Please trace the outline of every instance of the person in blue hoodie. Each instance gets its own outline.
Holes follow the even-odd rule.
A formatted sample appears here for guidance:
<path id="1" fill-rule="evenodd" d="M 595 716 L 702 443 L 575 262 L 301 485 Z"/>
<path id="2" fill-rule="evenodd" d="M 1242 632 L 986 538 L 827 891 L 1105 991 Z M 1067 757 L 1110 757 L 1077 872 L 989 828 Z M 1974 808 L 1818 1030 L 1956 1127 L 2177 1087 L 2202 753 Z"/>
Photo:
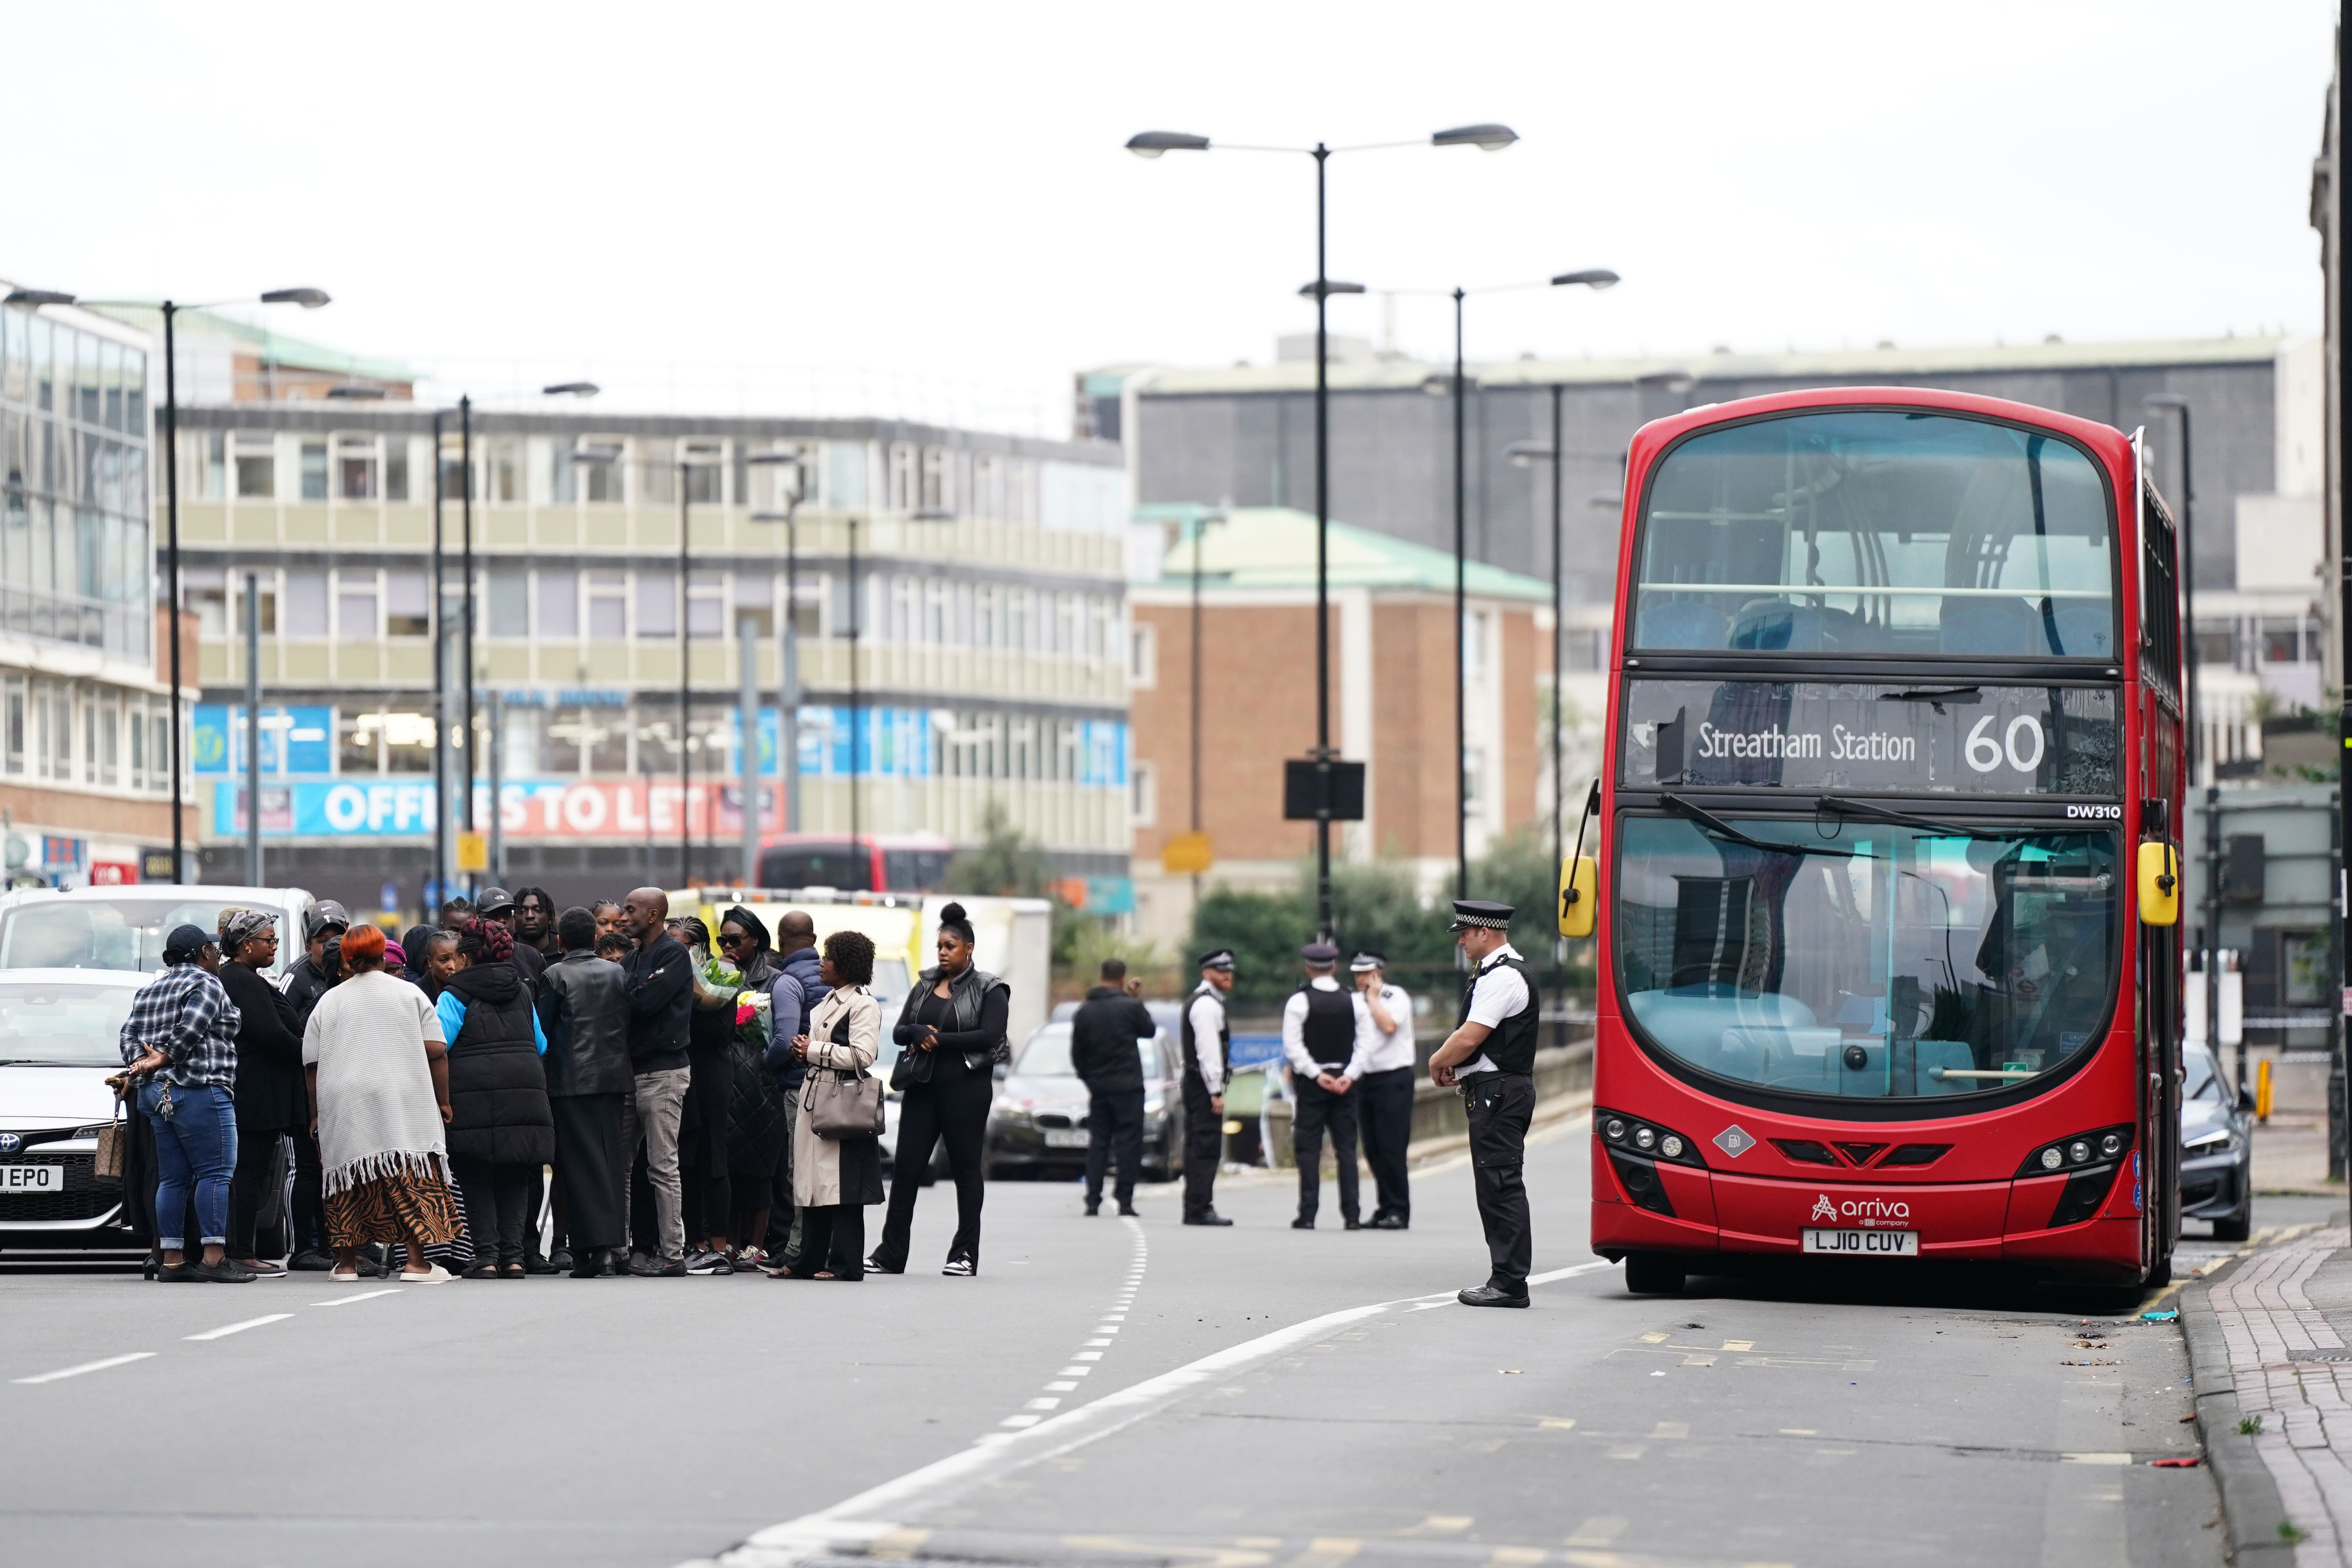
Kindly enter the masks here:
<path id="1" fill-rule="evenodd" d="M 806 1063 L 793 1054 L 791 1041 L 807 1031 L 809 1014 L 830 992 L 821 979 L 816 930 L 812 916 L 798 910 L 786 911 L 777 921 L 771 994 L 774 1037 L 763 1060 L 778 1087 L 786 1120 L 786 1131 L 774 1178 L 776 1202 L 770 1219 L 766 1248 L 779 1263 L 796 1260 L 803 1238 L 802 1216 L 793 1205 L 792 1149 Z"/>

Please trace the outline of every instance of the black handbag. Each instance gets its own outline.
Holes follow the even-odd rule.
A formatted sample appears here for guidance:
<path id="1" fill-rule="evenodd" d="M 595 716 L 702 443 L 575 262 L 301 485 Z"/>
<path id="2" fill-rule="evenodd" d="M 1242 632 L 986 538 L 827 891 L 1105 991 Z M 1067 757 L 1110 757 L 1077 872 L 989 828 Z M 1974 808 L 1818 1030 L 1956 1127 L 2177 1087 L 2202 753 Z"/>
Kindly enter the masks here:
<path id="1" fill-rule="evenodd" d="M 881 1080 L 862 1070 L 854 1073 L 813 1066 L 804 1083 L 803 1110 L 814 1135 L 828 1141 L 878 1136 L 885 1129 L 884 1088 Z M 837 1019 L 831 1035 L 832 1044 L 847 1044 L 848 1026 L 846 1014 Z"/>

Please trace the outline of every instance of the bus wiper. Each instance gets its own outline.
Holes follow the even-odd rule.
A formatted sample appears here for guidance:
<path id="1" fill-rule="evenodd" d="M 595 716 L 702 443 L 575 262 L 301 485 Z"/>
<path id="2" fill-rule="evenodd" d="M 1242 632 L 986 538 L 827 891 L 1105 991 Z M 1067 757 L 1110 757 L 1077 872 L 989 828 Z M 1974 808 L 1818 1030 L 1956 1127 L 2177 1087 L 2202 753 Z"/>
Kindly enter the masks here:
<path id="1" fill-rule="evenodd" d="M 1924 688 L 1881 693 L 1880 701 L 1927 701 L 1938 703 L 1948 700 L 1974 702 L 1981 700 L 1981 688 L 1975 686 L 1948 688 Z"/>
<path id="2" fill-rule="evenodd" d="M 1939 836 L 1964 837 L 1981 841 L 2011 843 L 2017 835 L 1954 825 L 1892 809 L 1823 795 L 1816 799 L 1816 813 L 1860 816 L 1930 832 Z"/>
<path id="3" fill-rule="evenodd" d="M 1759 839 L 1746 834 L 1692 802 L 1673 793 L 1664 793 L 1660 799 L 1667 808 L 1698 825 L 1709 835 L 1760 852 L 1796 857 L 1817 855 L 1836 858 L 1855 858 L 1856 851 L 1822 846 L 1779 843 Z"/>

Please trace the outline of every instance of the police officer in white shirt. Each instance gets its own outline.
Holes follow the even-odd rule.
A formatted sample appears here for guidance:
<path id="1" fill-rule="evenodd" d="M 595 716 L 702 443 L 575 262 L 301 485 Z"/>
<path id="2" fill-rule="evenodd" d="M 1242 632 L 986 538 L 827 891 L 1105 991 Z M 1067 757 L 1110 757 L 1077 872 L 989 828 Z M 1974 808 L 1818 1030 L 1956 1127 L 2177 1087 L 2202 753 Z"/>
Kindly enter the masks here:
<path id="1" fill-rule="evenodd" d="M 1357 1002 L 1333 977 L 1339 953 L 1331 942 L 1318 941 L 1300 949 L 1309 981 L 1287 1000 L 1282 1020 L 1282 1041 L 1291 1071 L 1294 1105 L 1293 1148 L 1299 1176 L 1299 1207 L 1292 1228 L 1314 1229 L 1319 1200 L 1319 1163 L 1327 1127 L 1333 1144 L 1344 1228 L 1360 1230 L 1356 1114 L 1353 1099 Z"/>
<path id="2" fill-rule="evenodd" d="M 1187 1001 L 1181 1020 L 1182 1089 L 1185 1121 L 1183 1224 L 1223 1227 L 1234 1223 L 1213 1208 L 1213 1193 L 1223 1145 L 1223 1089 L 1229 1066 L 1230 1035 L 1224 999 L 1236 979 L 1234 957 L 1229 949 L 1219 949 L 1202 955 L 1199 961 L 1201 984 Z"/>
<path id="3" fill-rule="evenodd" d="M 1431 1077 L 1439 1086 L 1457 1086 L 1465 1101 L 1476 1201 L 1490 1256 L 1490 1276 L 1486 1284 L 1457 1292 L 1465 1306 L 1525 1308 L 1528 1303 L 1527 1281 L 1531 1264 L 1531 1237 L 1523 1170 L 1525 1140 L 1536 1099 L 1531 1072 L 1538 1042 L 1539 994 L 1525 961 L 1507 942 L 1512 907 L 1483 900 L 1454 900 L 1451 931 L 1473 963 L 1458 1026 L 1430 1059 Z"/>
<path id="4" fill-rule="evenodd" d="M 1415 1047 L 1410 996 L 1385 980 L 1385 955 L 1368 951 L 1356 953 L 1349 965 L 1355 986 L 1356 1043 L 1349 1067 L 1365 1156 L 1374 1176 L 1377 1198 L 1370 1228 L 1402 1230 L 1409 1227 L 1410 1202 L 1406 1153 L 1410 1140 L 1414 1091 Z"/>

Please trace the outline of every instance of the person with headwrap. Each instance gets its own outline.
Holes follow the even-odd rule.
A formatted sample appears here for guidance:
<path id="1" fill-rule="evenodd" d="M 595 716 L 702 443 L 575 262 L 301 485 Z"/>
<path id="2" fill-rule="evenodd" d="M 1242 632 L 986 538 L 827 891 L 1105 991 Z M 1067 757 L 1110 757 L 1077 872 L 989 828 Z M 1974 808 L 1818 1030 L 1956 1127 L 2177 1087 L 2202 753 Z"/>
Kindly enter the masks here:
<path id="1" fill-rule="evenodd" d="M 273 917 L 257 910 L 239 910 L 226 916 L 221 946 L 226 958 L 217 974 L 225 992 L 240 1014 L 234 1091 L 237 1154 L 230 1190 L 227 1256 L 257 1276 L 277 1277 L 286 1269 L 258 1255 L 257 1224 L 264 1211 L 281 1212 L 270 1186 L 283 1139 L 306 1123 L 299 1026 L 292 1005 L 264 973 L 275 963 L 279 943 Z"/>
<path id="2" fill-rule="evenodd" d="M 513 963 L 512 933 L 498 920 L 476 915 L 458 935 L 459 969 L 444 987 L 436 1010 L 448 1045 L 450 1105 L 447 1143 L 475 1245 L 476 1259 L 466 1278 L 523 1279 L 538 1217 L 530 1198 L 538 1177 L 555 1154 L 553 1123 L 541 1058 L 547 1045 L 532 997 Z"/>
<path id="3" fill-rule="evenodd" d="M 763 1066 L 763 1054 L 774 1033 L 773 988 L 779 974 L 766 926 L 751 910 L 739 905 L 729 909 L 720 919 L 717 942 L 721 955 L 741 977 L 733 1015 L 737 1024 L 729 1046 L 733 1058 L 728 1153 L 733 1210 L 729 1226 L 737 1267 L 757 1267 L 765 1262 L 763 1244 L 775 1202 L 775 1177 L 788 1131 L 779 1094 Z M 769 1041 L 756 1041 L 756 1017 L 768 1019 Z M 761 997 L 764 1005 L 754 1009 L 748 998 Z"/>
<path id="4" fill-rule="evenodd" d="M 162 1260 L 157 1278 L 165 1282 L 250 1282 L 255 1277 L 226 1257 L 229 1185 L 237 1153 L 233 1094 L 237 1065 L 236 1038 L 242 1017 L 215 974 L 222 960 L 215 938 L 197 926 L 184 923 L 168 933 L 163 951 L 164 972 L 137 994 L 120 1036 L 119 1049 L 137 1090 L 138 1107 L 154 1131 L 159 1177 L 153 1198 Z M 188 1262 L 183 1220 L 193 1187 L 203 1255 L 200 1262 Z"/>
<path id="5" fill-rule="evenodd" d="M 866 1268 L 884 1274 L 903 1274 L 908 1258 L 913 1205 L 936 1146 L 944 1140 L 957 1194 L 958 1225 L 941 1273 L 960 1278 L 976 1275 L 984 1184 L 982 1163 L 987 1117 L 995 1091 L 993 1067 L 1006 1047 L 1010 986 L 1001 977 L 978 970 L 973 961 L 974 931 L 961 903 L 949 902 L 939 911 L 935 949 L 939 961 L 909 992 L 893 1034 L 902 1051 L 892 1070 L 892 1083 L 902 1091 L 889 1203 L 882 1237 Z"/>

